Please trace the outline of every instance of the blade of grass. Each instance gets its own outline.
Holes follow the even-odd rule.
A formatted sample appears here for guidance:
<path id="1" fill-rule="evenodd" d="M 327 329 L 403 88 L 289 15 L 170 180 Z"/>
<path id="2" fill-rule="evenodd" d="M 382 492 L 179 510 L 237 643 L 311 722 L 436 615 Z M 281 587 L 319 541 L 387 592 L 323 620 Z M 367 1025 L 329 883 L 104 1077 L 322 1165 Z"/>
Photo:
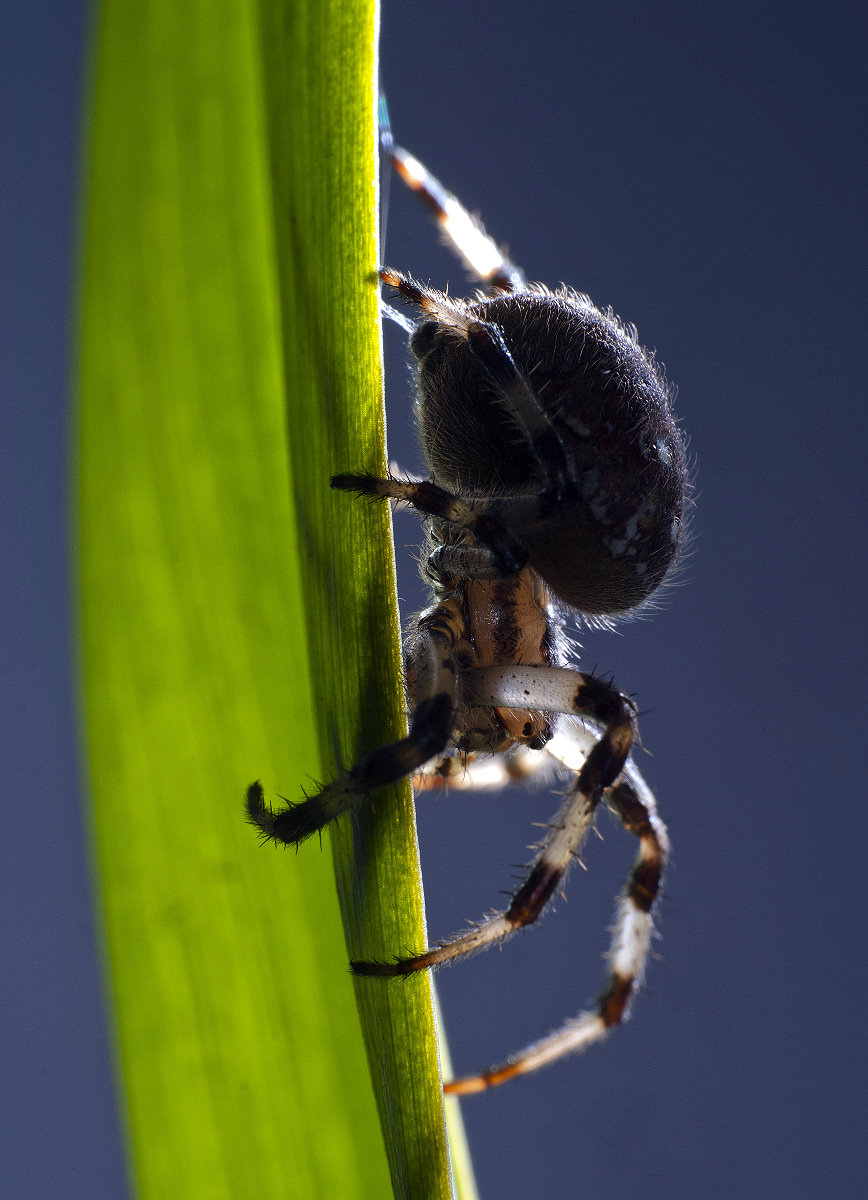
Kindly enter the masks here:
<path id="1" fill-rule="evenodd" d="M 324 531 L 309 561 L 306 576 L 311 657 L 324 682 L 331 668 L 330 687 L 320 695 L 328 718 L 320 724 L 321 748 L 330 775 L 376 744 L 404 735 L 403 705 L 394 685 L 401 672 L 399 648 L 389 632 L 398 626 L 388 511 L 327 491 L 304 438 L 290 435 L 296 425 L 329 446 L 329 474 L 346 469 L 384 471 L 384 420 L 379 386 L 371 387 L 366 364 L 346 335 L 354 323 L 377 326 L 375 227 L 377 196 L 371 174 L 356 206 L 347 206 L 342 195 L 359 180 L 346 175 L 371 152 L 375 115 L 373 46 L 339 0 L 308 9 L 267 7 L 263 41 L 279 275 L 281 288 L 290 452 L 303 526 Z M 396 1194 L 415 1196 L 449 1193 L 441 1088 L 433 1076 L 437 1057 L 429 979 L 418 977 L 384 988 L 378 980 L 356 980 L 357 998 Z M 349 955 L 363 958 L 387 958 L 399 948 L 424 945 L 424 917 L 410 788 L 406 786 L 374 799 L 332 831 L 332 844 Z M 474 1195 L 469 1160 L 463 1160 L 461 1194 Z M 358 103 L 335 106 L 334 97 L 356 87 Z M 314 172 L 318 188 L 299 188 L 296 182 Z M 339 722 L 338 714 L 353 710 L 355 723 Z M 306 299 L 313 294 L 321 301 L 312 315 Z M 331 623 L 321 621 L 323 610 L 335 614 Z"/>
<path id="2" fill-rule="evenodd" d="M 389 1186 L 328 858 L 309 846 L 297 857 L 260 849 L 240 818 L 240 794 L 257 775 L 296 798 L 302 783 L 400 730 L 401 710 L 387 513 L 330 495 L 326 478 L 337 467 L 383 466 L 374 258 L 373 3 L 286 3 L 139 5 L 103 0 L 95 75 L 82 322 L 79 496 L 83 667 L 96 836 L 119 1053 L 139 1196 L 381 1196 Z M 450 1195 L 428 984 L 416 979 L 402 988 L 359 986 L 359 1004 L 396 1196 Z M 370 956 L 424 940 L 411 805 L 406 790 L 372 804 L 333 839 L 350 950 Z"/>

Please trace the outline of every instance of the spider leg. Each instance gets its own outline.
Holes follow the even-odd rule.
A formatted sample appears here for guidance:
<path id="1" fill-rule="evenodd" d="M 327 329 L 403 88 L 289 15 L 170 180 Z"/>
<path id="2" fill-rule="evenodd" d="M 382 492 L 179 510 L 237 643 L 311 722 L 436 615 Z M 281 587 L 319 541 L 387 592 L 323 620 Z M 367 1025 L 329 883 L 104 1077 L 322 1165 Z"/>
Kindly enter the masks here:
<path id="1" fill-rule="evenodd" d="M 474 507 L 433 482 L 374 477 L 369 475 L 348 473 L 331 477 L 332 488 L 402 501 L 411 505 L 422 514 L 440 517 L 466 530 L 473 538 L 491 551 L 503 573 L 509 576 L 516 573 L 527 563 L 528 553 L 496 517 Z"/>
<path id="2" fill-rule="evenodd" d="M 565 497 L 569 492 L 576 474 L 576 464 L 564 445 L 556 423 L 528 379 L 517 367 L 500 328 L 493 322 L 476 320 L 467 325 L 468 346 L 497 388 L 497 393 L 504 408 L 528 442 L 546 484 L 546 497 L 548 502 Z"/>
<path id="3" fill-rule="evenodd" d="M 451 754 L 432 761 L 414 776 L 413 784 L 416 791 L 444 788 L 452 790 L 501 790 L 504 786 L 548 773 L 554 765 L 550 756 L 517 743 L 502 753 L 481 755 L 471 754 Z"/>
<path id="4" fill-rule="evenodd" d="M 626 770 L 620 780 L 607 791 L 606 800 L 627 830 L 640 839 L 639 853 L 618 903 L 609 955 L 609 971 L 594 1010 L 581 1013 L 544 1038 L 485 1071 L 446 1083 L 444 1090 L 452 1094 L 472 1094 L 503 1083 L 519 1075 L 527 1074 L 602 1040 L 610 1030 L 625 1019 L 632 998 L 639 986 L 648 955 L 653 927 L 651 912 L 660 889 L 670 845 L 665 827 L 657 814 L 653 796 L 634 767 Z"/>
<path id="5" fill-rule="evenodd" d="M 248 788 L 246 803 L 248 819 L 266 838 L 289 845 L 297 845 L 361 801 L 371 792 L 384 787 L 418 771 L 428 760 L 443 752 L 451 740 L 460 698 L 460 677 L 452 653 L 454 642 L 453 632 L 447 623 L 441 622 L 436 628 L 421 628 L 413 649 L 414 707 L 407 737 L 372 751 L 316 795 L 276 813 L 267 806 L 261 784 L 257 781 Z"/>
<path id="6" fill-rule="evenodd" d="M 602 680 L 563 667 L 521 668 L 498 666 L 467 671 L 465 675 L 469 703 L 573 713 L 598 721 L 604 730 L 580 768 L 572 790 L 541 841 L 537 855 L 506 910 L 489 917 L 465 933 L 418 954 L 389 963 L 363 961 L 350 964 L 355 974 L 394 976 L 452 962 L 500 942 L 518 930 L 536 921 L 568 870 L 589 830 L 598 804 L 623 771 L 635 734 L 635 709 L 630 699 Z M 512 676 L 522 677 L 517 689 Z"/>
<path id="7" fill-rule="evenodd" d="M 383 148 L 403 182 L 418 194 L 436 219 L 450 245 L 474 275 L 490 287 L 503 291 L 522 291 L 526 285 L 524 274 L 486 232 L 480 221 L 469 213 L 459 200 L 436 179 L 418 159 L 404 149 L 393 144 L 390 139 L 382 139 Z"/>
<path id="8" fill-rule="evenodd" d="M 576 465 L 564 444 L 552 414 L 542 402 L 530 380 L 518 367 L 497 323 L 482 319 L 466 304 L 387 266 L 379 272 L 381 278 L 424 316 L 433 318 L 439 326 L 466 340 L 468 347 L 493 384 L 500 403 L 520 434 L 525 438 L 538 466 L 550 502 L 568 495 L 575 475 Z"/>

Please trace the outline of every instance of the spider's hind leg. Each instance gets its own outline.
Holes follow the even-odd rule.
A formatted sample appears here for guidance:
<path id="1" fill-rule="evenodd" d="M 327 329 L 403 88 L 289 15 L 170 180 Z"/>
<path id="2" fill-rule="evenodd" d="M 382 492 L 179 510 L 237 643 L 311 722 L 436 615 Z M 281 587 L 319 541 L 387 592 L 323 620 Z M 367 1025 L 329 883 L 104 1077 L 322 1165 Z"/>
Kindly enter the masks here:
<path id="1" fill-rule="evenodd" d="M 495 516 L 491 516 L 483 509 L 475 507 L 435 483 L 424 480 L 406 480 L 347 473 L 332 477 L 331 486 L 338 490 L 354 491 L 359 494 L 386 498 L 407 503 L 423 515 L 439 517 L 467 531 L 475 541 L 492 553 L 501 572 L 506 575 L 513 575 L 523 568 L 528 559 L 528 552 Z"/>
<path id="2" fill-rule="evenodd" d="M 390 130 L 388 138 L 381 137 L 381 144 L 403 182 L 419 195 L 440 226 L 448 243 L 475 276 L 489 287 L 504 291 L 521 291 L 527 285 L 524 274 L 487 233 L 479 220 L 471 214 L 457 198 L 445 188 L 417 158 L 392 142 Z"/>

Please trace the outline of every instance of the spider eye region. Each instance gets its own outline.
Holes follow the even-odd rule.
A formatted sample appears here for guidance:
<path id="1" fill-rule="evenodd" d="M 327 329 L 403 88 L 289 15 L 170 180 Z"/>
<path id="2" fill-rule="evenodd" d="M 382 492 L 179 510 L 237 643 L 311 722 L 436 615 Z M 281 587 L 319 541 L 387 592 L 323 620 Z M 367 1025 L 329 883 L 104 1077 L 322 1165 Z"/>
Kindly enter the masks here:
<path id="1" fill-rule="evenodd" d="M 587 615 L 617 614 L 638 606 L 658 587 L 678 556 L 682 543 L 688 479 L 684 442 L 671 410 L 670 392 L 661 368 L 619 321 L 583 297 L 534 286 L 528 291 L 477 299 L 466 304 L 467 324 L 474 338 L 462 337 L 454 324 L 425 319 L 413 335 L 410 346 L 417 359 L 417 414 L 425 457 L 436 483 L 495 513 L 528 549 L 530 563 L 565 605 Z"/>

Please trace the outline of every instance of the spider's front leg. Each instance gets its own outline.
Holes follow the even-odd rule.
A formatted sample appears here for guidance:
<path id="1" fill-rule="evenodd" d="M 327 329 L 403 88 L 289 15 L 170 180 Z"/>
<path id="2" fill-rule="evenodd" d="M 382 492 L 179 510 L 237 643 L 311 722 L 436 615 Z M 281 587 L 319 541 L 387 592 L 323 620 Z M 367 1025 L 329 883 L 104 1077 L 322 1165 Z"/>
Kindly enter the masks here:
<path id="1" fill-rule="evenodd" d="M 653 931 L 653 912 L 661 887 L 669 851 L 667 830 L 657 813 L 654 797 L 631 760 L 625 758 L 620 773 L 605 790 L 605 800 L 627 831 L 639 839 L 639 851 L 618 903 L 608 957 L 610 968 L 594 1009 L 579 1014 L 546 1037 L 483 1072 L 455 1080 L 444 1087 L 451 1094 L 472 1094 L 537 1070 L 569 1054 L 587 1049 L 623 1021 L 643 975 Z M 520 667 L 486 668 L 474 673 L 471 697 L 510 708 L 526 705 L 530 695 L 562 712 L 578 712 L 583 701 L 588 701 L 596 689 L 614 691 L 602 682 L 561 668 Z M 562 752 L 550 744 L 551 754 L 568 762 L 579 743 L 593 737 L 587 729 L 577 727 L 561 736 Z M 587 715 L 600 722 L 609 703 L 591 705 Z M 593 744 L 580 772 L 578 786 L 583 772 L 607 735 L 606 729 L 601 740 Z M 632 703 L 623 697 L 633 713 Z"/>
<path id="2" fill-rule="evenodd" d="M 421 954 L 386 963 L 364 961 L 351 963 L 354 973 L 365 975 L 395 976 L 450 963 L 493 945 L 537 920 L 581 848 L 601 799 L 622 773 L 635 736 L 635 707 L 629 698 L 605 682 L 567 668 L 542 666 L 530 667 L 493 666 L 465 672 L 466 702 L 485 706 L 528 709 L 573 714 L 593 720 L 604 729 L 590 751 L 561 810 L 552 821 L 526 876 L 504 912 L 493 915 L 463 934 L 438 944 Z"/>
<path id="3" fill-rule="evenodd" d="M 532 750 L 523 745 L 518 744 L 497 755 L 449 754 L 433 760 L 413 777 L 414 792 L 441 789 L 477 791 L 499 791 L 511 784 L 528 781 L 550 774 L 555 767 L 555 760 L 549 755 Z"/>
<path id="4" fill-rule="evenodd" d="M 541 1040 L 526 1047 L 505 1061 L 477 1074 L 463 1077 L 446 1084 L 443 1090 L 452 1094 L 471 1094 L 502 1084 L 520 1075 L 531 1073 L 570 1054 L 582 1051 L 604 1038 L 611 1029 L 623 1021 L 642 978 L 649 951 L 653 928 L 652 911 L 661 886 L 669 848 L 667 832 L 656 811 L 654 797 L 635 768 L 629 765 L 621 779 L 606 794 L 607 802 L 627 830 L 639 839 L 640 850 L 618 903 L 608 956 L 609 970 L 594 1009 L 581 1013 Z"/>
<path id="5" fill-rule="evenodd" d="M 635 707 L 630 699 L 605 682 L 567 668 L 543 666 L 493 666 L 466 672 L 467 703 L 519 709 L 531 708 L 580 716 L 602 727 L 602 734 L 593 742 L 579 770 L 574 787 L 547 832 L 526 877 L 505 912 L 489 918 L 470 931 L 415 957 L 389 964 L 353 963 L 355 973 L 393 976 L 448 963 L 499 941 L 538 918 L 580 848 L 603 797 L 627 830 L 639 839 L 640 849 L 618 905 L 609 955 L 609 971 L 594 1011 L 584 1012 L 545 1038 L 488 1070 L 445 1084 L 446 1092 L 465 1095 L 498 1085 L 592 1045 L 623 1020 L 642 975 L 651 940 L 653 907 L 659 893 L 668 853 L 668 836 L 657 813 L 653 795 L 628 757 L 635 735 Z"/>
<path id="6" fill-rule="evenodd" d="M 261 784 L 257 780 L 248 789 L 246 801 L 248 819 L 265 837 L 287 845 L 297 845 L 364 799 L 369 793 L 392 784 L 417 771 L 432 758 L 442 753 L 452 739 L 457 709 L 460 701 L 460 677 L 452 654 L 456 634 L 448 622 L 442 621 L 435 625 L 421 628 L 413 648 L 414 705 L 407 737 L 372 751 L 317 794 L 275 813 L 266 804 Z"/>

